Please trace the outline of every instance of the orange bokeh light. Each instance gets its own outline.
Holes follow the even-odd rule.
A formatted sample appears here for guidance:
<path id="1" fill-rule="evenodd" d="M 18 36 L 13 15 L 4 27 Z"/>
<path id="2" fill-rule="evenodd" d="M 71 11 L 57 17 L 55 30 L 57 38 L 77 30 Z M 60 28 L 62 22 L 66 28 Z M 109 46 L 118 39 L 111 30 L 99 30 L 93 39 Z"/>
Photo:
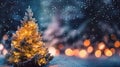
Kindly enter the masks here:
<path id="1" fill-rule="evenodd" d="M 91 42 L 90 43 L 90 39 L 86 39 L 86 41 L 85 39 L 83 43 L 85 47 L 88 47 L 89 46 Z"/>
<path id="2" fill-rule="evenodd" d="M 88 55 L 87 51 L 83 49 L 81 51 L 80 49 L 79 56 L 81 58 L 86 58 Z"/>
<path id="3" fill-rule="evenodd" d="M 90 46 L 87 48 L 87 52 L 90 53 L 92 53 L 94 49 L 92 48 L 94 47 Z"/>
<path id="4" fill-rule="evenodd" d="M 112 51 L 108 49 L 105 49 L 104 52 L 105 56 L 109 56 L 108 57 L 112 56 Z"/>
<path id="5" fill-rule="evenodd" d="M 98 44 L 98 49 L 103 50 L 105 48 L 105 44 L 102 42 Z"/>
<path id="6" fill-rule="evenodd" d="M 68 56 L 73 56 L 73 50 L 69 48 L 68 47 L 65 51 L 65 54 Z"/>
<path id="7" fill-rule="evenodd" d="M 115 53 L 115 49 L 113 48 L 109 49 L 111 50 L 114 55 Z"/>
<path id="8" fill-rule="evenodd" d="M 79 49 L 74 49 L 73 51 L 75 56 L 78 56 L 79 54 Z"/>
<path id="9" fill-rule="evenodd" d="M 119 41 L 115 41 L 114 45 L 116 48 L 120 47 L 120 42 Z"/>
<path id="10" fill-rule="evenodd" d="M 60 50 L 56 49 L 56 56 L 59 56 L 60 54 Z"/>
<path id="11" fill-rule="evenodd" d="M 95 55 L 97 58 L 101 57 L 102 53 L 101 50 L 97 50 L 95 51 Z"/>

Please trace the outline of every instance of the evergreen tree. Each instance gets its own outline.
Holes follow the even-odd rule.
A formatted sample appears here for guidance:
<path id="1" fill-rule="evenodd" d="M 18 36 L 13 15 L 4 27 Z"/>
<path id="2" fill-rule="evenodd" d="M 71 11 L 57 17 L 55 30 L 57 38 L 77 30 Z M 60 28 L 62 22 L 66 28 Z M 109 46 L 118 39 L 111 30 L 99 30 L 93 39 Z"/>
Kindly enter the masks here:
<path id="1" fill-rule="evenodd" d="M 41 35 L 38 30 L 38 26 L 36 22 L 35 24 L 36 21 L 33 17 L 32 19 L 33 14 L 32 9 L 31 11 L 30 6 L 27 10 L 27 12 L 26 12 L 22 22 L 22 26 L 19 28 L 18 29 L 16 32 L 16 34 L 13 34 L 12 47 L 10 53 L 10 55 L 8 61 L 11 63 L 16 65 L 16 67 L 24 67 L 28 66 L 31 67 L 32 64 L 32 67 L 35 67 L 33 66 L 37 65 L 36 67 L 42 66 L 48 63 L 52 58 L 48 52 L 47 48 L 46 48 L 44 43 L 43 43 Z"/>

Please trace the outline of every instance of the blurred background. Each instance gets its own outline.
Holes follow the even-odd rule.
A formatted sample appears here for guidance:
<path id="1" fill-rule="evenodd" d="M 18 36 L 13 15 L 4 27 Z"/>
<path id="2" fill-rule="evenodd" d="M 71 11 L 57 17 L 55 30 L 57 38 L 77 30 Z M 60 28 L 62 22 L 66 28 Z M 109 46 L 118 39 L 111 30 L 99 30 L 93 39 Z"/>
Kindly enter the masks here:
<path id="1" fill-rule="evenodd" d="M 64 61 L 65 59 L 69 59 L 70 63 L 74 63 L 76 66 L 73 65 L 73 67 L 80 67 L 79 62 L 82 64 L 87 64 L 89 65 L 84 67 L 89 67 L 92 63 L 86 61 L 93 61 L 93 64 L 98 60 L 98 66 L 102 67 L 104 66 L 115 67 L 119 67 L 120 65 L 120 15 L 120 0 L 0 0 L 0 54 L 4 56 L 4 54 L 5 56 L 11 47 L 11 43 L 12 35 L 13 32 L 14 34 L 17 29 L 17 27 L 21 25 L 20 21 L 23 17 L 25 13 L 27 7 L 30 6 L 39 25 L 39 29 L 42 34 L 43 40 L 48 48 L 50 53 L 55 56 L 55 59 L 50 63 L 54 65 L 53 67 L 59 67 L 59 65 L 56 65 Z M 69 67 L 72 65 L 68 66 L 65 62 L 66 66 L 61 66 L 64 67 Z M 59 62 L 53 63 L 57 60 L 61 62 Z M 99 63 L 100 62 L 101 62 L 104 61 L 103 63 Z M 92 66 L 96 67 L 96 65 Z M 72 59 L 74 58 L 75 60 Z"/>

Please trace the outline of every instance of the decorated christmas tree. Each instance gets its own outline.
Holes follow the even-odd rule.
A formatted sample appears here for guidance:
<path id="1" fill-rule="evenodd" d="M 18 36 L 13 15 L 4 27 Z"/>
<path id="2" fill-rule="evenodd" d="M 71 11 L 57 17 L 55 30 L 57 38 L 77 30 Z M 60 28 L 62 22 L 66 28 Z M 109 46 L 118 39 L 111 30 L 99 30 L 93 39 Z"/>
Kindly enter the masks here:
<path id="1" fill-rule="evenodd" d="M 32 19 L 33 14 L 32 9 L 31 11 L 30 7 L 28 7 L 27 12 L 26 12 L 24 17 L 22 21 L 21 20 L 22 24 L 20 28 L 19 27 L 15 34 L 13 34 L 12 47 L 8 58 L 8 62 L 14 64 L 15 67 L 42 67 L 42 66 L 47 64 L 52 58 L 48 52 L 47 48 L 46 48 L 44 43 L 43 43 L 41 35 L 39 31 L 38 32 L 38 27 L 37 23 L 35 23 L 36 21 L 33 17 Z"/>

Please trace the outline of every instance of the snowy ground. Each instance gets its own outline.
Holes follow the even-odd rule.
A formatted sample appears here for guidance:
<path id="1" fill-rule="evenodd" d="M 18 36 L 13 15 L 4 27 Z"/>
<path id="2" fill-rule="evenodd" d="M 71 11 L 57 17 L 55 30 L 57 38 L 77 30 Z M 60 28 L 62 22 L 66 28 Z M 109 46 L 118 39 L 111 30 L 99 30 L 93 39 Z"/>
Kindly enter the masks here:
<path id="1" fill-rule="evenodd" d="M 85 59 L 82 59 L 73 57 L 59 56 L 57 57 L 56 57 L 51 61 L 49 66 L 47 67 L 120 67 L 120 57 L 116 56 L 109 58 L 104 58 L 106 57 L 98 59 L 93 57 Z"/>
<path id="2" fill-rule="evenodd" d="M 120 57 L 118 56 L 111 57 L 109 58 L 104 58 L 106 57 L 100 58 L 98 59 L 93 57 L 85 59 L 82 59 L 74 57 L 67 57 L 63 55 L 55 57 L 54 58 L 47 67 L 120 67 Z M 11 66 L 4 65 L 4 61 L 3 57 L 1 57 L 0 62 L 0 67 L 9 67 Z"/>

